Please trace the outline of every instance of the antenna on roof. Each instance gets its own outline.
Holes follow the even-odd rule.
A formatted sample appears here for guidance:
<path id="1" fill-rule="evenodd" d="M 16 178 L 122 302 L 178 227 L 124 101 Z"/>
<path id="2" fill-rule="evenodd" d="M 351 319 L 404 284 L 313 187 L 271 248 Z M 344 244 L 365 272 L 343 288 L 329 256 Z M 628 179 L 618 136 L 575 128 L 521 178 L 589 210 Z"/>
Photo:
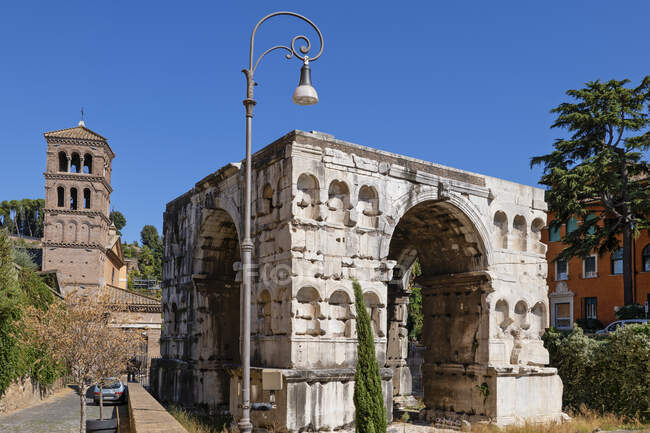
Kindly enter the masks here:
<path id="1" fill-rule="evenodd" d="M 85 114 L 84 109 L 85 108 L 81 107 L 81 119 L 78 124 L 78 126 L 83 127 L 85 127 L 85 123 L 84 120 Z"/>

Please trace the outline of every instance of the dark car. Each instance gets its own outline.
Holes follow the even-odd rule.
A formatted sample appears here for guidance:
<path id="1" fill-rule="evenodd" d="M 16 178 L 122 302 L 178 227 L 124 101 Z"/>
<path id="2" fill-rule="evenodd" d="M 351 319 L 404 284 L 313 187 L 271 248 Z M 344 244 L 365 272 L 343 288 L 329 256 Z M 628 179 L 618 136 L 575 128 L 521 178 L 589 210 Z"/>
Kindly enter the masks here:
<path id="1" fill-rule="evenodd" d="M 105 378 L 102 392 L 103 398 L 103 402 L 113 402 L 124 403 L 126 400 L 127 388 L 119 378 Z M 95 404 L 98 404 L 100 400 L 100 389 L 98 384 L 95 384 L 93 391 L 93 399 Z"/>

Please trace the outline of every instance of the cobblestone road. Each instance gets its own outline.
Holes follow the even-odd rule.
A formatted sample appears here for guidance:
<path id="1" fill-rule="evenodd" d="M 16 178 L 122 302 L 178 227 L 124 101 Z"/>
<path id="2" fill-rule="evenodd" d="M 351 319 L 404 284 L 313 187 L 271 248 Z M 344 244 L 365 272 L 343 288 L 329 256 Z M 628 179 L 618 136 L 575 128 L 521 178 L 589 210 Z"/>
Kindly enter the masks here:
<path id="1" fill-rule="evenodd" d="M 74 433 L 79 432 L 80 408 L 80 402 L 78 394 L 73 389 L 66 389 L 39 404 L 4 415 L 0 415 L 0 433 Z M 87 419 L 97 419 L 99 415 L 99 407 L 93 405 L 92 398 L 87 400 Z M 109 405 L 104 408 L 104 417 L 108 418 L 113 412 L 113 406 Z M 126 409 L 125 404 L 119 408 Z"/>

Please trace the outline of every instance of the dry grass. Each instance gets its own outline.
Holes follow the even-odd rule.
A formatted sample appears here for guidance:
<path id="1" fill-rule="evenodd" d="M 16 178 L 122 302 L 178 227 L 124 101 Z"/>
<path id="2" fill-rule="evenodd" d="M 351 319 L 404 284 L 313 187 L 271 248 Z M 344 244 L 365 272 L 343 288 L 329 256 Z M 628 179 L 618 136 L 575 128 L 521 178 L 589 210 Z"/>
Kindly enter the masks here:
<path id="1" fill-rule="evenodd" d="M 650 431 L 650 424 L 643 424 L 637 419 L 631 420 L 611 414 L 600 415 L 594 411 L 584 408 L 578 413 L 570 413 L 572 421 L 564 423 L 538 424 L 526 424 L 518 426 L 510 426 L 501 429 L 492 425 L 473 425 L 472 432 L 483 433 L 590 433 L 597 429 L 604 430 L 636 430 L 645 432 Z"/>
<path id="2" fill-rule="evenodd" d="M 223 425 L 223 421 L 219 420 L 203 418 L 190 413 L 182 409 L 171 406 L 168 410 L 171 415 L 190 433 L 229 433 L 228 429 Z"/>

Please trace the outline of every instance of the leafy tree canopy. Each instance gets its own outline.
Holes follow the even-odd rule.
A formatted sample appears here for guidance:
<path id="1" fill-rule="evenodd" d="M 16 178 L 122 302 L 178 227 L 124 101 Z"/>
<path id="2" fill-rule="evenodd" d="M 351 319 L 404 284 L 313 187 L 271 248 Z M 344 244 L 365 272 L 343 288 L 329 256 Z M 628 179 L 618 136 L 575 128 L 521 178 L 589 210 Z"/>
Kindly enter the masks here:
<path id="1" fill-rule="evenodd" d="M 551 154 L 531 158 L 531 166 L 542 166 L 544 171 L 540 183 L 548 187 L 546 198 L 550 209 L 557 217 L 549 226 L 554 229 L 574 218 L 581 222 L 575 230 L 568 232 L 562 240 L 567 245 L 558 258 L 565 259 L 576 256 L 584 257 L 595 251 L 601 254 L 619 249 L 619 238 L 623 237 L 626 304 L 631 303 L 631 239 L 644 229 L 650 228 L 650 189 L 648 185 L 648 163 L 643 157 L 650 147 L 650 76 L 646 76 L 638 87 L 626 87 L 630 80 L 595 81 L 586 83 L 586 88 L 566 92 L 574 101 L 563 103 L 550 111 L 558 116 L 551 127 L 564 129 L 571 133 L 569 137 L 556 139 Z"/>
<path id="2" fill-rule="evenodd" d="M 141 242 L 143 246 L 146 246 L 153 250 L 162 249 L 162 241 L 155 226 L 151 225 L 145 225 L 141 231 Z"/>
<path id="3" fill-rule="evenodd" d="M 43 199 L 22 199 L 20 200 L 0 201 L 0 228 L 4 228 L 9 234 L 34 237 L 39 238 L 43 236 L 43 220 L 45 203 Z"/>
<path id="4" fill-rule="evenodd" d="M 115 210 L 112 210 L 109 215 L 110 220 L 114 224 L 117 229 L 119 234 L 121 235 L 121 229 L 126 225 L 127 221 L 123 214 L 119 211 Z"/>

